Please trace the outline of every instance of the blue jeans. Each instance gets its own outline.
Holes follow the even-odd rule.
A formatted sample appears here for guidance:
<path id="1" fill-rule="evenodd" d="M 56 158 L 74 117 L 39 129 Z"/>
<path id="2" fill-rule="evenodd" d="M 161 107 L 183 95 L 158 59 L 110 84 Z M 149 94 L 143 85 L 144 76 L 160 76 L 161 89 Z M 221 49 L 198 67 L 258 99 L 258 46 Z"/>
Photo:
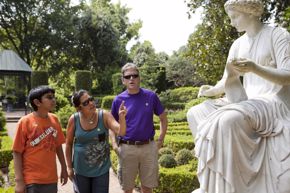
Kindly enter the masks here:
<path id="1" fill-rule="evenodd" d="M 75 177 L 75 181 L 74 188 L 76 193 L 108 193 L 109 191 L 109 172 L 106 173 L 100 176 L 94 177 L 88 177 L 76 174 Z"/>

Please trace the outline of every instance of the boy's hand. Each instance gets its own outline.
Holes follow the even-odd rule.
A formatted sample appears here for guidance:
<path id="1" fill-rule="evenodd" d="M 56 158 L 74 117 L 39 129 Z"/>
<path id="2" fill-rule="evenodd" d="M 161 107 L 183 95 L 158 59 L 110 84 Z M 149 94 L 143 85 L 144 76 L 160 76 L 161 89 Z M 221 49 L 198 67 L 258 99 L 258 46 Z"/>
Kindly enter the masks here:
<path id="1" fill-rule="evenodd" d="M 61 175 L 60 179 L 61 185 L 65 185 L 67 183 L 68 179 L 68 174 L 66 169 L 65 168 L 61 170 Z"/>
<path id="2" fill-rule="evenodd" d="M 74 172 L 73 168 L 68 168 L 68 177 L 72 182 L 74 178 Z"/>
<path id="3" fill-rule="evenodd" d="M 15 193 L 25 193 L 26 192 L 25 188 L 25 184 L 23 180 L 16 180 L 15 191 Z"/>

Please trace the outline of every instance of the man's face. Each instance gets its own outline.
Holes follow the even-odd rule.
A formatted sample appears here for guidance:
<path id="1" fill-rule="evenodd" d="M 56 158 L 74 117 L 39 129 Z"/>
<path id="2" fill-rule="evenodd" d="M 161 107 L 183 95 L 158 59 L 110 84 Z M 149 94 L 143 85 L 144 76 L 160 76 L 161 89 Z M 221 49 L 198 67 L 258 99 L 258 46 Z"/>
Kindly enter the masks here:
<path id="1" fill-rule="evenodd" d="M 127 91 L 131 91 L 135 92 L 139 91 L 140 85 L 140 80 L 139 73 L 134 69 L 127 69 L 124 73 L 122 78 L 122 82 L 126 87 L 129 90 Z"/>

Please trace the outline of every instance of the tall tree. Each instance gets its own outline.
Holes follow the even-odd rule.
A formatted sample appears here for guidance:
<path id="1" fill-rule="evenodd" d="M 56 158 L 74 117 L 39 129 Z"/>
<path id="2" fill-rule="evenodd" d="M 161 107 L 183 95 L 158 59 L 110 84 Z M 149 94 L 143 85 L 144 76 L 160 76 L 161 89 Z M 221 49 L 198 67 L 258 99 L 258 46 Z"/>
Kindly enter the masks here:
<path id="1" fill-rule="evenodd" d="M 115 69 L 127 59 L 126 43 L 133 38 L 137 38 L 142 22 L 129 23 L 128 15 L 129 9 L 118 4 L 113 4 L 108 0 L 92 0 L 91 4 L 86 4 L 86 1 L 81 0 L 79 5 L 73 6 L 70 5 L 70 0 L 4 0 L 0 2 L 0 47 L 4 49 L 11 49 L 15 51 L 35 70 L 48 70 L 52 81 L 62 87 L 72 86 L 71 76 L 67 76 L 77 70 L 89 70 L 93 72 L 93 78 L 100 77 L 98 81 L 100 86 L 109 85 L 101 88 L 110 93 L 111 78 L 108 74 L 105 78 L 102 71 Z"/>
<path id="2" fill-rule="evenodd" d="M 131 48 L 129 56 L 130 56 L 130 60 L 134 62 L 136 65 L 140 67 L 141 73 L 141 77 L 144 81 L 141 82 L 141 86 L 144 87 L 148 88 L 157 92 L 158 93 L 165 90 L 167 85 L 166 76 L 165 64 L 169 57 L 166 53 L 155 53 L 155 50 L 152 45 L 150 41 L 145 41 L 142 43 L 138 42 Z"/>
<path id="3" fill-rule="evenodd" d="M 2 0 L 0 3 L 0 46 L 5 49 L 11 49 L 15 51 L 31 66 L 35 69 L 39 69 L 46 65 L 47 58 L 53 54 L 58 55 L 57 51 L 62 49 L 67 43 L 64 31 L 66 30 L 72 15 L 78 11 L 78 7 L 70 8 L 69 3 L 71 1 L 55 0 Z"/>
<path id="4" fill-rule="evenodd" d="M 202 80 L 201 78 L 197 76 L 193 76 L 194 73 L 195 75 L 195 68 L 193 64 L 192 66 L 192 58 L 186 56 L 187 48 L 188 47 L 183 46 L 176 52 L 174 52 L 166 62 L 166 78 L 169 82 L 173 83 L 174 87 L 178 87 L 189 86 L 199 85 Z"/>
<path id="5" fill-rule="evenodd" d="M 134 23 L 130 23 L 127 15 L 130 11 L 129 9 L 118 4 L 114 4 L 110 3 L 110 0 L 92 0 L 90 5 L 85 6 L 79 17 L 74 18 L 75 36 L 77 42 L 74 55 L 80 60 L 75 65 L 75 69 L 85 69 L 93 72 L 93 77 L 98 79 L 99 91 L 104 93 L 110 93 L 112 90 L 112 86 L 111 75 L 116 72 L 117 67 L 124 63 L 128 59 L 126 48 L 127 43 L 133 38 L 138 38 L 138 32 L 142 25 L 140 21 Z"/>

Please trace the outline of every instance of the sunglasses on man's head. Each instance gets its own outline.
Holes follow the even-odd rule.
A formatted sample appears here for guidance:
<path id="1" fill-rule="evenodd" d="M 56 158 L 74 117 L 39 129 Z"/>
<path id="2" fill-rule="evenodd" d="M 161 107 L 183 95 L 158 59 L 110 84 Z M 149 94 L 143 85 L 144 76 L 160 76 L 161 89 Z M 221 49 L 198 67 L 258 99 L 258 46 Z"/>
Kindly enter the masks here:
<path id="1" fill-rule="evenodd" d="M 81 105 L 85 107 L 86 106 L 90 103 L 88 102 L 93 102 L 94 100 L 94 98 L 93 97 L 89 97 L 88 99 L 81 103 Z"/>
<path id="2" fill-rule="evenodd" d="M 127 75 L 122 77 L 125 79 L 129 79 L 133 78 L 134 79 L 139 77 L 139 74 L 131 74 L 133 75 Z"/>

